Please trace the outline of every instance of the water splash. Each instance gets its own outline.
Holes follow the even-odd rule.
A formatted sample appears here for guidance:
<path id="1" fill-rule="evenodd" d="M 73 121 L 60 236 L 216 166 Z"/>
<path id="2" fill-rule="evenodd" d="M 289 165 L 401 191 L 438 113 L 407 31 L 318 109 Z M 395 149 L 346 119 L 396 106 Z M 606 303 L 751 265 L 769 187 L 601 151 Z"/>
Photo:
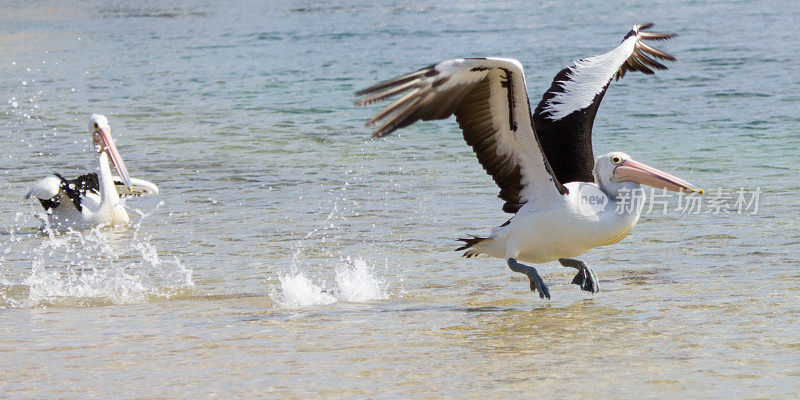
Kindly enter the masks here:
<path id="1" fill-rule="evenodd" d="M 143 217 L 129 230 L 105 226 L 97 227 L 87 231 L 73 231 L 57 233 L 47 229 L 43 234 L 29 236 L 26 240 L 41 242 L 24 256 L 30 263 L 29 273 L 16 278 L 0 277 L 0 307 L 73 306 L 84 306 L 138 303 L 177 295 L 193 288 L 192 270 L 182 265 L 178 259 L 162 260 L 151 240 L 140 232 L 141 224 L 146 214 L 139 214 Z"/>
<path id="2" fill-rule="evenodd" d="M 326 291 L 324 282 L 319 284 L 315 283 L 302 272 L 292 272 L 279 277 L 280 287 L 272 289 L 271 298 L 282 308 L 298 308 L 331 304 L 339 301 L 350 302 L 363 302 L 388 298 L 385 281 L 375 276 L 373 271 L 366 262 L 359 258 L 352 260 L 348 258 L 335 269 L 335 289 Z"/>
<path id="3" fill-rule="evenodd" d="M 280 285 L 280 296 L 275 301 L 283 308 L 299 308 L 317 305 L 324 305 L 334 303 L 338 300 L 336 297 L 323 289 L 323 287 L 315 284 L 301 272 L 294 275 L 289 274 L 279 277 Z"/>
<path id="4" fill-rule="evenodd" d="M 385 285 L 382 280 L 372 275 L 371 270 L 365 261 L 357 257 L 353 263 L 352 267 L 345 265 L 336 268 L 336 275 L 335 280 L 337 285 L 339 297 L 344 301 L 353 302 L 361 302 L 378 299 L 385 299 L 387 296 L 385 290 Z"/>
<path id="5" fill-rule="evenodd" d="M 280 284 L 271 287 L 270 296 L 280 308 L 297 308 L 331 304 L 337 302 L 365 302 L 388 298 L 387 285 L 383 278 L 379 277 L 366 261 L 357 257 L 353 259 L 350 254 L 360 254 L 359 242 L 363 242 L 362 233 L 357 227 L 358 212 L 352 210 L 361 208 L 359 202 L 349 198 L 350 179 L 359 182 L 359 174 L 349 169 L 345 171 L 347 179 L 331 189 L 320 198 L 320 203 L 314 214 L 325 217 L 318 220 L 318 226 L 307 233 L 295 243 L 290 262 L 291 270 L 278 276 Z M 335 275 L 331 278 L 329 273 L 332 269 Z"/>

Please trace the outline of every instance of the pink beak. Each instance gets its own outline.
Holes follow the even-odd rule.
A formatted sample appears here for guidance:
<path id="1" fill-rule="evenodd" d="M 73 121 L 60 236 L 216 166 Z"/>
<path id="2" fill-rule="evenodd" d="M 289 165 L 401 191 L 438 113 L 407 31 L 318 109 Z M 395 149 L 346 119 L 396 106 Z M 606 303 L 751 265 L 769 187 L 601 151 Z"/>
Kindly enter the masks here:
<path id="1" fill-rule="evenodd" d="M 630 181 L 657 188 L 661 188 L 672 191 L 683 191 L 694 192 L 704 194 L 704 190 L 696 187 L 690 183 L 684 180 L 662 171 L 631 159 L 627 159 L 615 168 L 611 180 L 617 182 Z"/>
<path id="2" fill-rule="evenodd" d="M 129 189 L 132 186 L 128 172 L 122 159 L 107 128 L 102 128 L 97 131 L 103 146 L 102 150 L 107 152 L 115 169 L 124 183 Z"/>

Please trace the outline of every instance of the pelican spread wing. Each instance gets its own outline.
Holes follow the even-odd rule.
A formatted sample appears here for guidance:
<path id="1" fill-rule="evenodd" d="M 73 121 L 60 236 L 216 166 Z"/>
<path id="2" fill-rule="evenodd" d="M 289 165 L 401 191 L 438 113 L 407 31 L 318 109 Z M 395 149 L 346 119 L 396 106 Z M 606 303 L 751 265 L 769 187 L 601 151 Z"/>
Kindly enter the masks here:
<path id="1" fill-rule="evenodd" d="M 159 195 L 159 188 L 153 183 L 145 180 L 134 178 L 130 178 L 131 186 L 127 187 L 119 176 L 113 176 L 114 183 L 117 191 L 120 197 L 133 196 L 140 196 Z"/>
<path id="2" fill-rule="evenodd" d="M 57 207 L 63 201 L 70 200 L 78 211 L 82 211 L 81 198 L 86 196 L 87 192 L 97 194 L 99 189 L 97 174 L 93 173 L 82 175 L 75 179 L 69 180 L 65 179 L 60 174 L 56 173 L 35 182 L 25 197 L 27 199 L 34 195 L 46 210 Z"/>
<path id="3" fill-rule="evenodd" d="M 636 24 L 619 45 L 608 53 L 576 61 L 573 65 L 560 71 L 536 108 L 533 117 L 533 121 L 537 136 L 558 181 L 565 183 L 576 181 L 593 182 L 592 172 L 594 165 L 591 134 L 595 116 L 607 89 L 613 80 L 621 78 L 629 71 L 638 71 L 648 74 L 654 74 L 653 68 L 660 71 L 668 68 L 656 60 L 675 61 L 674 57 L 648 45 L 644 41 L 669 39 L 677 35 L 670 33 L 658 33 L 645 31 L 653 24 Z"/>
<path id="4" fill-rule="evenodd" d="M 465 140 L 474 150 L 480 163 L 501 189 L 498 196 L 506 202 L 503 207 L 504 212 L 514 213 L 527 202 L 540 200 L 566 193 L 567 189 L 555 178 L 534 132 L 522 65 L 517 60 L 497 58 L 473 58 L 445 61 L 377 84 L 355 93 L 362 98 L 355 103 L 363 106 L 398 95 L 403 95 L 367 121 L 368 126 L 380 123 L 374 132 L 373 137 L 380 137 L 420 120 L 444 119 L 455 114 Z"/>
<path id="5" fill-rule="evenodd" d="M 100 187 L 97 173 L 91 173 L 79 176 L 78 178 L 69 180 L 56 173 L 48 176 L 34 183 L 25 197 L 27 199 L 34 195 L 46 210 L 54 208 L 67 199 L 71 201 L 78 211 L 82 211 L 81 199 L 89 193 L 99 196 Z M 114 176 L 114 183 L 120 197 L 131 196 L 158 195 L 159 191 L 156 185 L 146 180 L 131 178 L 131 187 L 129 188 L 125 185 L 120 177 Z"/>
<path id="6" fill-rule="evenodd" d="M 361 98 L 355 104 L 365 105 L 398 96 L 400 97 L 368 121 L 367 126 L 379 123 L 372 136 L 379 137 L 420 120 L 442 119 L 455 115 L 467 143 L 473 147 L 478 159 L 500 188 L 499 198 L 505 200 L 504 211 L 518 214 L 486 236 L 460 239 L 466 258 L 481 254 L 505 259 L 510 270 L 528 275 L 531 291 L 538 291 L 541 298 L 551 298 L 548 289 L 535 268 L 519 261 L 541 263 L 558 260 L 563 266 L 579 270 L 571 282 L 594 294 L 600 289 L 598 279 L 584 262 L 572 258 L 595 247 L 616 243 L 630 233 L 641 215 L 641 206 L 619 211 L 604 202 L 599 209 L 583 210 L 585 196 L 576 195 L 565 196 L 568 188 L 578 191 L 587 188 L 602 192 L 606 199 L 619 197 L 622 191 L 644 185 L 676 191 L 704 192 L 688 182 L 634 160 L 622 152 L 609 153 L 595 160 L 593 156 L 591 132 L 596 113 L 610 83 L 632 70 L 652 74 L 654 69 L 667 69 L 659 60 L 674 61 L 673 57 L 644 43 L 649 40 L 666 40 L 676 35 L 646 32 L 653 24 L 640 24 L 634 26 L 619 45 L 608 53 L 580 60 L 558 73 L 532 115 L 521 64 L 515 60 L 494 58 L 452 60 L 433 65 L 375 85 L 356 93 Z"/>

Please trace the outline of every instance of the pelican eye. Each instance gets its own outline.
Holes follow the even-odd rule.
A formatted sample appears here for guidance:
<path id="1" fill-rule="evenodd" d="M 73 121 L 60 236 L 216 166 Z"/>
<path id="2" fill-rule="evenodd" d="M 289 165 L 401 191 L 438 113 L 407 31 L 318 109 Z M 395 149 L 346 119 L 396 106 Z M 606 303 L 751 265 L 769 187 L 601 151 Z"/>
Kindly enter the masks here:
<path id="1" fill-rule="evenodd" d="M 619 165 L 622 161 L 621 157 L 619 156 L 612 156 L 611 159 L 611 163 L 615 165 Z"/>
<path id="2" fill-rule="evenodd" d="M 93 125 L 94 130 L 99 130 L 99 126 L 98 123 L 95 122 Z"/>

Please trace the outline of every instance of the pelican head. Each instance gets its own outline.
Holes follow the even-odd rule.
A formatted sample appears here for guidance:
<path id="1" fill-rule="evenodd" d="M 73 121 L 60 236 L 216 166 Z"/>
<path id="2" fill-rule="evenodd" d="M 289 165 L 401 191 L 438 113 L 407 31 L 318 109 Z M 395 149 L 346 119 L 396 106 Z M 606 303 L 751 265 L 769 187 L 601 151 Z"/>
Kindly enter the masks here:
<path id="1" fill-rule="evenodd" d="M 106 153 L 115 169 L 127 187 L 131 188 L 131 183 L 129 175 L 124 163 L 115 145 L 110 133 L 110 127 L 106 117 L 98 114 L 92 114 L 90 121 L 89 126 L 92 133 L 94 146 L 98 153 Z"/>
<path id="2" fill-rule="evenodd" d="M 616 193 L 624 186 L 630 182 L 673 191 L 694 192 L 704 194 L 703 190 L 682 179 L 634 160 L 624 152 L 612 152 L 599 157 L 595 162 L 594 174 L 598 185 L 609 193 Z"/>

